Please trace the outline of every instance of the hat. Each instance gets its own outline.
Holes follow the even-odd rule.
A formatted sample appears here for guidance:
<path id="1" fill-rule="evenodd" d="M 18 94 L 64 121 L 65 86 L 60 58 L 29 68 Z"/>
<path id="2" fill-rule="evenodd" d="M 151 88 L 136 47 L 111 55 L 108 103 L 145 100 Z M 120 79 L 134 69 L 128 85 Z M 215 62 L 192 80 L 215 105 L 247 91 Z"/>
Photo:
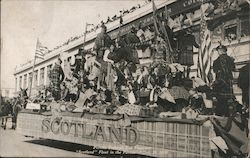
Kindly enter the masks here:
<path id="1" fill-rule="evenodd" d="M 224 49 L 222 50 L 227 51 L 227 47 L 225 46 L 220 44 L 216 49 L 218 51 L 220 49 Z"/>

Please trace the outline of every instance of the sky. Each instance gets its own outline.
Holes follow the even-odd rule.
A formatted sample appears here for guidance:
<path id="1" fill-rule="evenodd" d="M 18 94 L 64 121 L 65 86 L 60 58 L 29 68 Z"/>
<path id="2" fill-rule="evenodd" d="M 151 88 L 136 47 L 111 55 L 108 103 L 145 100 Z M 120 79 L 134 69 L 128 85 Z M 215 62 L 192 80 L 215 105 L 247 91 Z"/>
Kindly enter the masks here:
<path id="1" fill-rule="evenodd" d="M 129 9 L 133 6 L 144 3 L 144 0 L 137 1 L 133 0 L 101 0 L 89 1 L 81 0 L 83 1 L 71 0 L 48 0 L 44 1 L 40 0 L 1 0 L 1 40 L 2 44 L 1 51 L 1 88 L 15 88 L 14 70 L 17 65 L 23 64 L 34 58 L 34 51 L 36 46 L 36 42 L 38 38 L 41 43 L 51 49 L 63 43 L 72 37 L 83 34 L 85 23 L 99 24 L 102 20 L 106 21 L 107 17 L 110 16 L 119 15 L 119 11 L 123 9 Z"/>

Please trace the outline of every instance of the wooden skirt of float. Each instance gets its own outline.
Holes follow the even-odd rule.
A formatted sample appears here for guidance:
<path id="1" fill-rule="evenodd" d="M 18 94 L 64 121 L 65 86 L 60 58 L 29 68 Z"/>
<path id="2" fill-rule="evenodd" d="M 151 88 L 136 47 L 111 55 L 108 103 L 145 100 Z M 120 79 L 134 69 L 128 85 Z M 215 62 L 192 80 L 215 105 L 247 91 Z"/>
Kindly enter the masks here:
<path id="1" fill-rule="evenodd" d="M 75 143 L 87 145 L 102 149 L 106 149 L 117 150 L 132 154 L 138 154 L 157 157 L 211 157 L 211 152 L 209 142 L 209 129 L 205 127 L 196 124 L 190 120 L 166 119 L 151 118 L 129 117 L 122 115 L 114 115 L 94 114 L 86 113 L 83 115 L 79 113 L 62 112 L 60 116 L 55 117 L 48 113 L 39 114 L 34 112 L 23 111 L 18 114 L 17 129 L 22 135 L 33 136 L 39 138 L 49 139 Z"/>

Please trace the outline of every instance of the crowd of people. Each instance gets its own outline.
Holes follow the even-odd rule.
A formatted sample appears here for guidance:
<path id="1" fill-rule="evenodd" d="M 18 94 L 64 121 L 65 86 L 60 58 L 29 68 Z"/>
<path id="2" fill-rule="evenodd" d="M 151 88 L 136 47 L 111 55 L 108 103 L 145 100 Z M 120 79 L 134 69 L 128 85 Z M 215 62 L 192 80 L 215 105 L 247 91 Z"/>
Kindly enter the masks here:
<path id="1" fill-rule="evenodd" d="M 16 127 L 17 116 L 18 112 L 24 107 L 21 107 L 21 103 L 20 99 L 16 98 L 9 98 L 3 97 L 1 96 L 0 114 L 1 122 L 1 127 L 2 125 L 3 129 L 6 129 L 8 120 L 8 118 L 11 118 L 12 122 L 12 127 L 10 128 L 15 129 Z"/>

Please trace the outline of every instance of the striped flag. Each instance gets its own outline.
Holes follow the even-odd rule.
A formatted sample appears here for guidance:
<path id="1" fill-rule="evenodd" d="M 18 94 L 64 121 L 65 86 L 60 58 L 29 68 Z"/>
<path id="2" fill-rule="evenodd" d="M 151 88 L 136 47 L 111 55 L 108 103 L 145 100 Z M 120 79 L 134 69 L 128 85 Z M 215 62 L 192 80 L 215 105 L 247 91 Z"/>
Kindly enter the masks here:
<path id="1" fill-rule="evenodd" d="M 36 47 L 35 58 L 37 58 L 44 59 L 44 56 L 47 52 L 48 54 L 48 50 L 49 51 L 47 47 L 43 46 L 39 40 L 38 38 Z"/>
<path id="2" fill-rule="evenodd" d="M 201 5 L 201 12 L 202 12 L 200 24 L 200 36 L 201 46 L 198 55 L 198 66 L 197 64 L 198 70 L 198 77 L 202 78 L 207 84 L 211 83 L 213 79 L 212 74 L 211 65 L 212 67 L 212 56 L 211 37 L 211 33 L 209 29 L 208 31 L 207 24 L 207 23 L 205 19 L 204 13 Z"/>

